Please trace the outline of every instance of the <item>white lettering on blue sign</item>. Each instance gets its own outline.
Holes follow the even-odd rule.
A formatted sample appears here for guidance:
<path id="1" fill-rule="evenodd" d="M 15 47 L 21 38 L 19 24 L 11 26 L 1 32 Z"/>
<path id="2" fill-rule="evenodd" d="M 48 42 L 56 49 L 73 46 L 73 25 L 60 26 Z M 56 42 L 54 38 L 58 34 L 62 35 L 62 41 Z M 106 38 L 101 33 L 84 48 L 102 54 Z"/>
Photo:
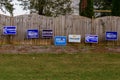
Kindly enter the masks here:
<path id="1" fill-rule="evenodd" d="M 16 33 L 16 26 L 5 26 L 3 29 L 3 34 L 6 35 L 15 35 Z"/>
<path id="2" fill-rule="evenodd" d="M 86 43 L 98 43 L 98 35 L 86 35 L 85 40 Z"/>
<path id="3" fill-rule="evenodd" d="M 55 36 L 54 40 L 54 44 L 57 46 L 65 46 L 67 44 L 67 40 L 66 36 Z"/>
<path id="4" fill-rule="evenodd" d="M 117 32 L 106 32 L 106 40 L 117 40 Z"/>
<path id="5" fill-rule="evenodd" d="M 30 38 L 28 39 L 33 38 L 39 38 L 39 31 L 36 29 L 30 29 L 32 30 L 27 30 L 27 38 Z"/>

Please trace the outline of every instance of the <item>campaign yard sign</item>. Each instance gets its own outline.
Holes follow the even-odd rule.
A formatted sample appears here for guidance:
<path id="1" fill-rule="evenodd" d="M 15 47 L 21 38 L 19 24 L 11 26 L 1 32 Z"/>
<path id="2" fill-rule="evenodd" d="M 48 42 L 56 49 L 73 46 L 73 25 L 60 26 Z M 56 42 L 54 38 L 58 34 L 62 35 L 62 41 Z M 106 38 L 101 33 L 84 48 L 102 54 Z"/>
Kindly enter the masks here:
<path id="1" fill-rule="evenodd" d="M 3 29 L 3 34 L 6 35 L 16 35 L 17 30 L 16 32 L 16 26 L 4 26 Z"/>
<path id="2" fill-rule="evenodd" d="M 98 43 L 98 35 L 86 35 L 85 38 L 85 42 L 88 43 Z"/>
<path id="3" fill-rule="evenodd" d="M 106 32 L 106 40 L 117 40 L 117 32 Z"/>
<path id="4" fill-rule="evenodd" d="M 27 30 L 27 38 L 30 39 L 34 39 L 39 38 L 39 31 L 36 29 L 31 29 Z"/>
<path id="5" fill-rule="evenodd" d="M 52 38 L 53 36 L 53 30 L 49 29 L 45 29 L 47 30 L 42 30 L 42 38 Z"/>
<path id="6" fill-rule="evenodd" d="M 69 39 L 68 42 L 73 42 L 80 43 L 81 41 L 81 35 L 69 35 L 68 38 Z"/>
<path id="7" fill-rule="evenodd" d="M 54 44 L 57 46 L 66 46 L 67 42 L 67 37 L 65 36 L 55 36 L 54 40 Z"/>

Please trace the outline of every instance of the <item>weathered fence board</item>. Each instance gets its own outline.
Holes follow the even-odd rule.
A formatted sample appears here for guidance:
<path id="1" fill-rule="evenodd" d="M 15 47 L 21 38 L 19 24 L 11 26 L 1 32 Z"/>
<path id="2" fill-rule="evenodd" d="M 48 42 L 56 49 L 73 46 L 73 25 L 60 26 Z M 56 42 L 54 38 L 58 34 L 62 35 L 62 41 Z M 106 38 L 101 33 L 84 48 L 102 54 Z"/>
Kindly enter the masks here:
<path id="1" fill-rule="evenodd" d="M 116 41 L 119 46 L 120 36 L 120 17 L 110 16 L 103 17 L 94 19 L 90 19 L 85 17 L 80 16 L 70 15 L 55 17 L 47 17 L 35 14 L 31 14 L 29 15 L 24 15 L 13 17 L 6 16 L 4 15 L 0 15 L 0 44 L 5 44 L 8 39 L 10 38 L 10 39 L 12 43 L 23 44 L 32 44 L 39 45 L 50 44 L 54 41 L 51 39 L 42 39 L 41 31 L 44 29 L 52 29 L 53 31 L 53 39 L 55 35 L 56 36 L 68 36 L 70 34 L 74 34 L 81 35 L 82 39 L 82 42 L 84 42 L 85 36 L 87 34 L 95 34 L 99 36 L 99 43 L 104 42 L 105 40 L 105 35 L 106 31 L 114 31 L 118 32 L 118 40 Z M 17 34 L 14 36 L 8 37 L 5 35 L 3 35 L 3 27 L 6 26 L 16 26 L 17 28 Z M 40 34 L 39 39 L 27 39 L 27 34 L 26 34 L 28 29 L 37 29 L 41 32 L 38 33 Z"/>

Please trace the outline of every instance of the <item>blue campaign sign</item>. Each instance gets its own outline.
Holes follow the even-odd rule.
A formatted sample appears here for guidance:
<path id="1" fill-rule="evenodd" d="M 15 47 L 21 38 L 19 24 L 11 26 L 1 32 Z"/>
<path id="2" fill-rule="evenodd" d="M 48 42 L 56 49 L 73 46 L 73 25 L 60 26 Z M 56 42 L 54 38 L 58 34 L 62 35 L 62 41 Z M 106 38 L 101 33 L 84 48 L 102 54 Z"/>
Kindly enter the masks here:
<path id="1" fill-rule="evenodd" d="M 28 39 L 35 38 L 39 38 L 39 31 L 36 29 L 29 29 L 31 30 L 27 30 L 27 37 Z"/>
<path id="2" fill-rule="evenodd" d="M 16 35 L 16 26 L 7 26 L 3 27 L 3 34 L 6 35 Z"/>
<path id="3" fill-rule="evenodd" d="M 45 30 L 42 30 L 42 38 L 52 38 L 53 36 L 53 30 L 49 29 Z"/>
<path id="4" fill-rule="evenodd" d="M 106 32 L 106 40 L 117 40 L 117 32 Z"/>
<path id="5" fill-rule="evenodd" d="M 98 43 L 98 35 L 86 35 L 85 40 L 86 43 Z"/>
<path id="6" fill-rule="evenodd" d="M 57 46 L 65 46 L 67 43 L 67 37 L 65 36 L 55 36 L 54 40 L 54 44 Z"/>

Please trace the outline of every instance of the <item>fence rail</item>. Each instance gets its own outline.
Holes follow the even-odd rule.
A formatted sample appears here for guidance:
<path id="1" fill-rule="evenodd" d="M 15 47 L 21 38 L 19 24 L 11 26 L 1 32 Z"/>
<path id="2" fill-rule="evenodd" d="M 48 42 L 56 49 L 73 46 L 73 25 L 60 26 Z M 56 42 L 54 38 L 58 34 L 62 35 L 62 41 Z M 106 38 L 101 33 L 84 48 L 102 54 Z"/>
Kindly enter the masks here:
<path id="1" fill-rule="evenodd" d="M 29 39 L 29 41 L 26 37 L 26 31 L 29 29 L 38 29 L 40 32 L 45 29 L 52 29 L 53 31 L 53 36 L 68 36 L 70 34 L 77 34 L 81 35 L 83 44 L 84 42 L 85 34 L 95 34 L 99 36 L 99 43 L 105 42 L 105 32 L 108 31 L 114 31 L 118 32 L 118 40 L 116 42 L 119 46 L 120 36 L 120 17 L 110 16 L 103 17 L 94 19 L 90 19 L 85 17 L 73 15 L 69 15 L 56 17 L 47 17 L 35 14 L 32 14 L 28 15 L 24 15 L 12 17 L 7 16 L 3 15 L 0 15 L 0 44 L 6 44 L 8 42 L 15 44 L 36 44 L 40 45 L 51 44 L 53 43 L 53 40 L 51 39 L 42 39 L 40 34 L 40 38 L 38 39 Z M 9 25 L 16 26 L 17 28 L 17 34 L 14 36 L 9 36 L 3 35 L 3 27 L 6 26 L 11 26 Z M 10 42 L 9 40 L 10 38 Z"/>

